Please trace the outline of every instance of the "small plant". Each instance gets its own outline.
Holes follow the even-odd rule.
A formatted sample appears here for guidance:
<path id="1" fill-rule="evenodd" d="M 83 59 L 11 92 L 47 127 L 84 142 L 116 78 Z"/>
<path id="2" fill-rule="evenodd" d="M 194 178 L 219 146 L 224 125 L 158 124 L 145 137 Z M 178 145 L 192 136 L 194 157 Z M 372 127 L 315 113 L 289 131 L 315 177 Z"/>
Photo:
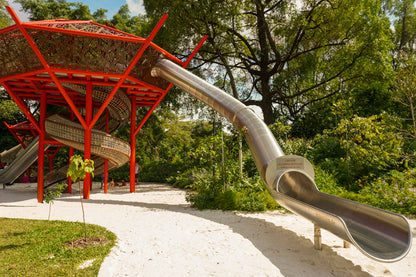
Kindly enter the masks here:
<path id="1" fill-rule="evenodd" d="M 85 216 L 81 190 L 81 180 L 85 179 L 87 173 L 90 173 L 92 178 L 93 178 L 94 165 L 94 161 L 89 159 L 87 159 L 83 160 L 81 156 L 77 155 L 73 155 L 70 160 L 70 164 L 69 168 L 67 172 L 67 176 L 70 177 L 73 182 L 76 182 L 78 179 L 80 198 L 82 210 L 85 233 L 85 242 L 87 239 L 87 234 Z"/>
<path id="2" fill-rule="evenodd" d="M 49 204 L 49 210 L 48 217 L 48 221 L 50 220 L 51 210 L 52 204 L 53 204 L 56 197 L 60 197 L 65 189 L 67 188 L 67 184 L 60 184 L 54 189 L 49 189 L 45 192 L 44 197 L 44 202 Z"/>

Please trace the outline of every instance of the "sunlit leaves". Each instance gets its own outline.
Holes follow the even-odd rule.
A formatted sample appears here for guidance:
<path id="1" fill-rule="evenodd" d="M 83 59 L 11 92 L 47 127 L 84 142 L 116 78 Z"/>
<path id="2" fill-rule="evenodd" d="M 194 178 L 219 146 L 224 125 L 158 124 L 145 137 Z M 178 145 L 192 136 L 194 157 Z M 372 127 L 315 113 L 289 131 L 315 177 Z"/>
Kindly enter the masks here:
<path id="1" fill-rule="evenodd" d="M 84 161 L 80 155 L 73 155 L 70 160 L 70 163 L 69 168 L 67 172 L 67 176 L 70 177 L 73 182 L 76 182 L 77 180 L 81 180 L 85 179 L 87 173 L 91 174 L 93 178 L 94 166 L 94 161 L 89 159 L 85 159 Z"/>

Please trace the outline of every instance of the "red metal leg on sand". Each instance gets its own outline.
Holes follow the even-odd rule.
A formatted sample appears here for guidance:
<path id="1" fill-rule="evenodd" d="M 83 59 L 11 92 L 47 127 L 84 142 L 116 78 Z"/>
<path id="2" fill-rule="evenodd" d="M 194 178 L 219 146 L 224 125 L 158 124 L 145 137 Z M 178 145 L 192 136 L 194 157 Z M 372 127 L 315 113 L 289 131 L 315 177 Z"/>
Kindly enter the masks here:
<path id="1" fill-rule="evenodd" d="M 39 124 L 40 130 L 39 135 L 38 156 L 38 160 L 37 187 L 37 198 L 39 203 L 43 203 L 43 196 L 44 190 L 43 192 L 44 178 L 44 159 L 45 151 L 44 153 L 45 143 L 45 128 L 46 106 L 47 103 L 46 100 L 46 93 L 42 93 L 41 97 L 40 108 L 40 115 Z"/>
<path id="2" fill-rule="evenodd" d="M 108 191 L 108 159 L 105 159 L 104 168 L 104 193 L 107 193 Z M 106 131 L 108 134 L 109 130 L 109 114 L 107 109 L 106 111 Z"/>
<path id="3" fill-rule="evenodd" d="M 72 180 L 69 176 L 68 178 L 68 193 L 71 194 L 72 194 Z M 69 149 L 69 161 L 73 155 L 74 154 L 74 150 L 71 146 Z M 70 165 L 70 160 L 69 162 Z"/>
<path id="4" fill-rule="evenodd" d="M 131 96 L 131 119 L 130 142 L 131 146 L 130 163 L 130 192 L 135 192 L 135 162 L 136 150 L 135 152 L 136 144 L 136 137 L 135 133 L 136 123 L 136 100 L 135 96 Z"/>
<path id="5" fill-rule="evenodd" d="M 91 124 L 92 116 L 92 85 L 90 82 L 86 87 L 86 112 L 85 119 L 87 126 L 85 130 L 84 147 L 84 160 L 87 159 L 91 159 L 91 132 L 92 128 Z M 84 199 L 89 199 L 91 183 L 91 176 L 88 172 L 84 180 L 83 191 L 83 195 Z"/>

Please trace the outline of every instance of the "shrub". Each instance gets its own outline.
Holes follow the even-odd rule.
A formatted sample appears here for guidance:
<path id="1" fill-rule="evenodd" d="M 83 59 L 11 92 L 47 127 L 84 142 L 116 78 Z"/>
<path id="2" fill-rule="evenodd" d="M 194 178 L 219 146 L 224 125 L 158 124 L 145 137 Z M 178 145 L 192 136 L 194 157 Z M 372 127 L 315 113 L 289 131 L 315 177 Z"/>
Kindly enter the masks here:
<path id="1" fill-rule="evenodd" d="M 310 152 L 313 162 L 332 174 L 336 178 L 338 183 L 344 185 L 348 190 L 358 191 L 361 187 L 357 181 L 367 176 L 367 182 L 372 180 L 369 177 L 382 174 L 392 169 L 396 168 L 399 164 L 402 153 L 402 139 L 397 133 L 392 124 L 388 124 L 391 119 L 386 113 L 379 116 L 374 116 L 367 118 L 355 117 L 351 120 L 342 120 L 335 130 L 328 130 L 322 135 L 317 136 L 314 140 L 312 149 Z M 360 183 L 365 186 L 365 181 Z"/>
<path id="2" fill-rule="evenodd" d="M 238 173 L 238 168 L 235 166 L 227 167 L 229 171 L 224 178 L 221 174 L 221 170 L 216 170 L 217 173 L 213 178 L 211 174 L 195 174 L 196 179 L 193 185 L 194 191 L 188 193 L 186 199 L 195 207 L 199 209 L 213 209 L 230 210 L 253 211 L 263 211 L 271 209 L 276 209 L 278 206 L 274 199 L 270 195 L 264 185 L 259 178 L 249 178 L 245 175 L 240 181 Z"/>
<path id="3" fill-rule="evenodd" d="M 369 204 L 384 209 L 403 214 L 416 214 L 416 169 L 413 169 L 401 172 L 394 170 L 375 180 L 361 191 L 362 194 L 371 196 L 371 200 Z"/>

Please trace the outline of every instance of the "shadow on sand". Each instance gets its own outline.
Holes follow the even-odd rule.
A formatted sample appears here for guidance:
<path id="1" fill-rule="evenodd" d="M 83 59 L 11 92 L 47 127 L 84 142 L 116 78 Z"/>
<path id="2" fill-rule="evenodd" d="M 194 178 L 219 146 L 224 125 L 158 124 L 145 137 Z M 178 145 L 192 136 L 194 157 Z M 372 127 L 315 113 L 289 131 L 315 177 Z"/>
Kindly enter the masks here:
<path id="1" fill-rule="evenodd" d="M 262 219 L 246 216 L 232 212 L 228 212 L 208 210 L 201 211 L 186 205 L 176 205 L 160 203 L 137 202 L 113 200 L 102 200 L 88 199 L 84 203 L 99 204 L 104 204 L 120 206 L 132 206 L 144 208 L 151 210 L 163 210 L 178 213 L 183 213 L 198 217 L 228 226 L 234 232 L 239 234 L 250 241 L 272 263 L 277 267 L 284 276 L 371 276 L 360 267 L 355 265 L 349 260 L 337 254 L 333 249 L 328 246 L 323 245 L 323 251 L 318 251 L 314 250 L 314 246 L 311 240 L 300 236 L 294 232 Z M 151 192 L 163 192 L 177 190 L 164 184 L 154 184 L 141 187 L 137 190 L 138 193 Z M 76 198 L 64 196 L 56 201 L 75 202 L 79 202 Z M 125 190 L 115 190 L 109 191 L 109 194 L 129 194 L 127 187 Z M 313 233 L 312 227 L 306 226 L 304 228 L 310 228 Z M 311 259 L 312 256 L 317 256 L 318 258 Z M 334 268 L 338 269 L 334 273 Z"/>

